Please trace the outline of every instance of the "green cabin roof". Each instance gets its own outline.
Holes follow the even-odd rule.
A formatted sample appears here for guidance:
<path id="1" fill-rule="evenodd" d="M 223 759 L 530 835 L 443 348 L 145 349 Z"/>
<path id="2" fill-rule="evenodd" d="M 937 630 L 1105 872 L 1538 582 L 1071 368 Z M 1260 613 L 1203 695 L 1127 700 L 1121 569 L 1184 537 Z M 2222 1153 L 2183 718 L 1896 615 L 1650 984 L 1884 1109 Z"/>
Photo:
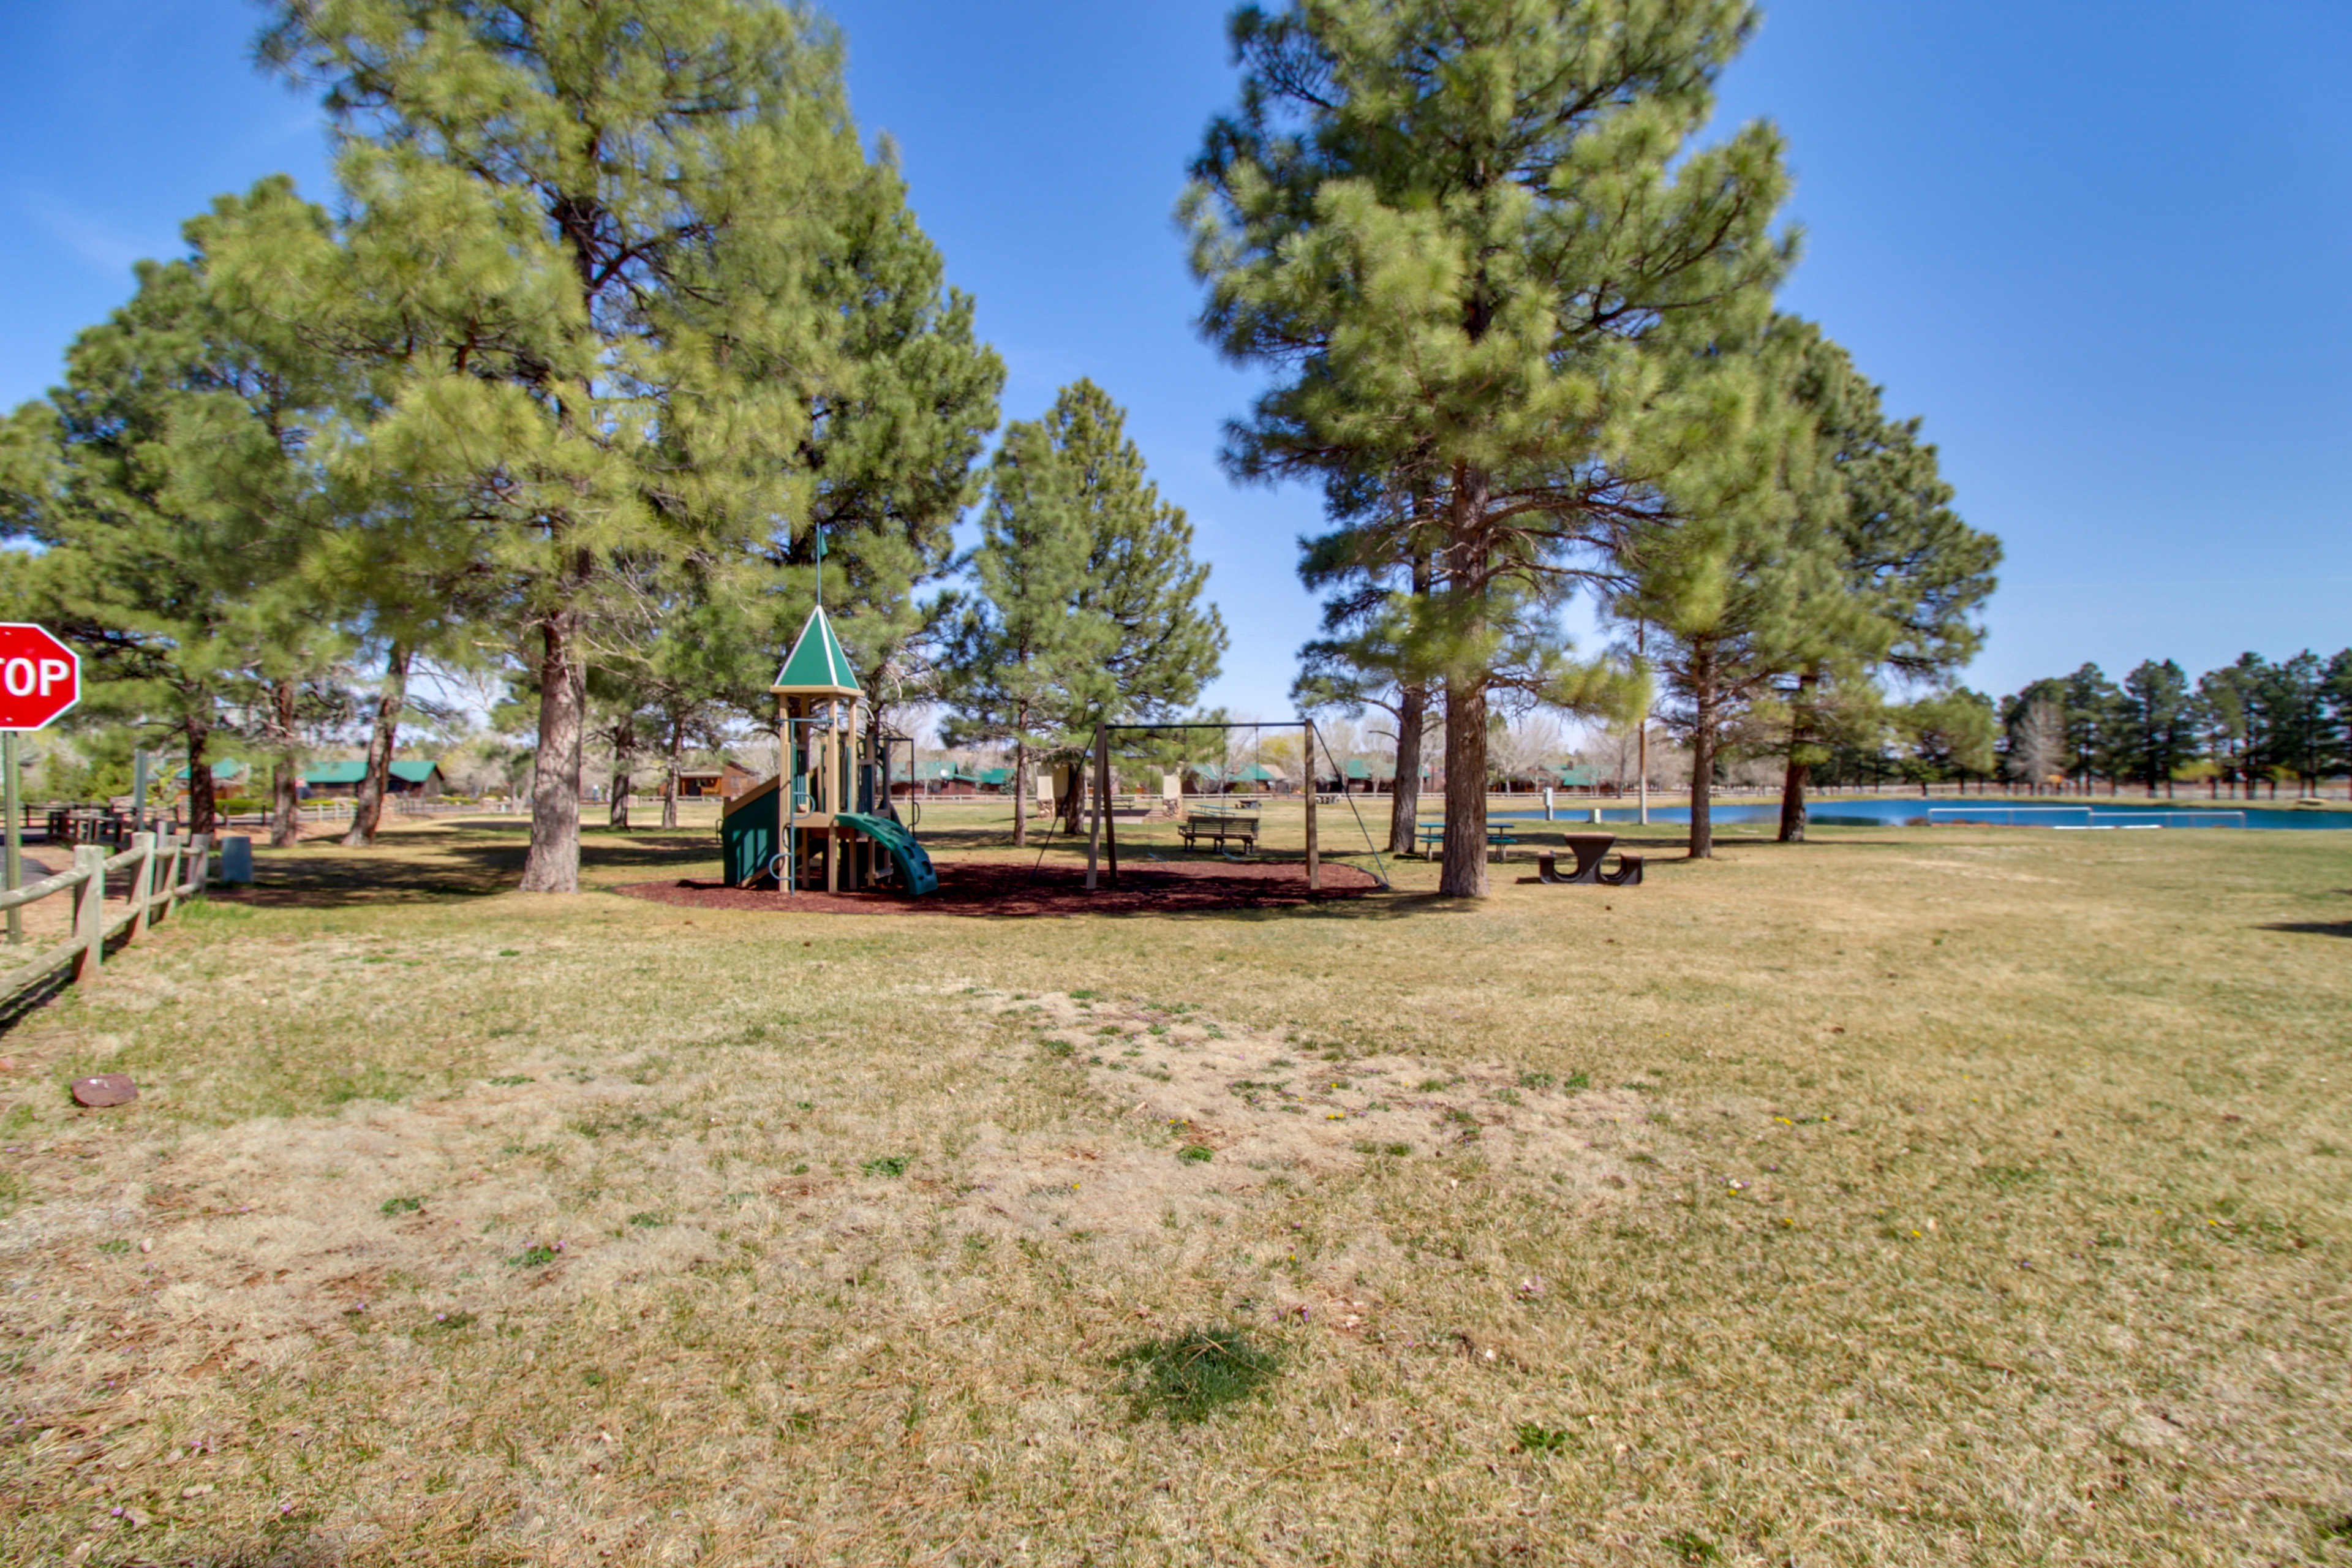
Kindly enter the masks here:
<path id="1" fill-rule="evenodd" d="M 821 605 L 813 610 L 771 689 L 777 693 L 806 693 L 863 696 L 855 673 Z"/>
<path id="2" fill-rule="evenodd" d="M 316 764 L 301 773 L 300 783 L 309 786 L 356 784 L 364 779 L 366 769 L 364 758 Z M 388 764 L 390 775 L 406 784 L 420 784 L 427 781 L 438 768 L 433 761 L 396 760 Z"/>

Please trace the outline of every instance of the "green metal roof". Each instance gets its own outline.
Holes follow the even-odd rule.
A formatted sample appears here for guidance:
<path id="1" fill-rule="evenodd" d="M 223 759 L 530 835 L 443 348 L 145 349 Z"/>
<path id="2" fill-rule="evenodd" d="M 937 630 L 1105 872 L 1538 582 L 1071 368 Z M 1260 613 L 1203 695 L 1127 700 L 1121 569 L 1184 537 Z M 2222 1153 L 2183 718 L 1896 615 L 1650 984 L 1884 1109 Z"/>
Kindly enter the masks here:
<path id="1" fill-rule="evenodd" d="M 1594 770 L 1578 767 L 1564 767 L 1556 771 L 1559 785 L 1573 787 L 1586 787 L 1594 785 L 1598 781 Z"/>
<path id="2" fill-rule="evenodd" d="M 862 689 L 822 606 L 813 610 L 772 687 L 778 692 L 810 692 L 862 695 Z"/>
<path id="3" fill-rule="evenodd" d="M 976 782 L 985 784 L 1002 785 L 1009 783 L 1012 777 L 1012 770 L 1008 767 L 992 767 L 979 770 Z"/>
<path id="4" fill-rule="evenodd" d="M 313 786 L 359 784 L 365 776 L 366 763 L 363 759 L 319 763 L 306 770 L 299 775 L 302 784 Z M 410 784 L 422 784 L 437 771 L 437 763 L 430 761 L 396 760 L 388 764 L 391 776 Z"/>
<path id="5" fill-rule="evenodd" d="M 216 782 L 228 782 L 242 777 L 247 770 L 244 763 L 233 759 L 224 759 L 211 764 L 211 773 Z M 186 781 L 190 776 L 190 770 L 183 765 L 174 776 L 181 781 Z"/>

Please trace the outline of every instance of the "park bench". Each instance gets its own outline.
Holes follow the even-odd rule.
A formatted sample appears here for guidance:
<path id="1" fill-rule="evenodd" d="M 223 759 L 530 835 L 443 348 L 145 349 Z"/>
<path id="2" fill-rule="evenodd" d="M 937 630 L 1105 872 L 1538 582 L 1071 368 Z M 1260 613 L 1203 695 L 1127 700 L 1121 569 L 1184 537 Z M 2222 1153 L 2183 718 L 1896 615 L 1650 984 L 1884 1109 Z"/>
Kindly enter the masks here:
<path id="1" fill-rule="evenodd" d="M 1244 851 L 1254 850 L 1259 822 L 1258 816 L 1227 813 L 1195 813 L 1188 816 L 1179 832 L 1187 847 L 1195 847 L 1200 839 L 1206 838 L 1222 853 L 1228 839 L 1238 839 Z"/>
<path id="2" fill-rule="evenodd" d="M 1427 858 L 1435 858 L 1443 846 L 1445 832 L 1444 823 L 1422 823 L 1416 825 L 1416 835 L 1423 856 Z M 1520 841 L 1504 827 L 1489 825 L 1486 830 L 1488 850 L 1493 858 L 1499 860 L 1507 857 L 1508 847 Z"/>
<path id="3" fill-rule="evenodd" d="M 1563 875 L 1559 871 L 1554 852 L 1542 852 L 1538 858 L 1538 880 L 1554 885 L 1603 885 L 1622 887 L 1639 885 L 1643 879 L 1643 858 L 1619 851 L 1617 870 L 1605 873 L 1601 868 L 1617 840 L 1614 834 L 1569 834 L 1563 839 L 1575 858 L 1574 870 Z"/>

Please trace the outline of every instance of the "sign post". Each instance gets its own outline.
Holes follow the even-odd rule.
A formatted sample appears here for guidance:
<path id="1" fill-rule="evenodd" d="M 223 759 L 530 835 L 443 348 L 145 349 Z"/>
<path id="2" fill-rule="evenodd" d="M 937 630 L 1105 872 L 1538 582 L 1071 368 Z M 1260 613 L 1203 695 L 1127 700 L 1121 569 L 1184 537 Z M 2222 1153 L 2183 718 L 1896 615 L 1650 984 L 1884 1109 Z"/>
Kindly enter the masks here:
<path id="1" fill-rule="evenodd" d="M 23 885 L 20 838 L 20 818 L 18 795 L 18 738 L 15 730 L 0 731 L 0 794 L 5 795 L 5 876 L 6 889 L 13 892 Z M 14 905 L 6 912 L 6 942 L 13 946 L 23 942 L 22 914 Z"/>
<path id="2" fill-rule="evenodd" d="M 0 802 L 5 802 L 5 879 L 9 892 L 23 886 L 20 837 L 22 824 L 18 791 L 19 732 L 42 730 L 77 704 L 79 697 L 79 658 L 73 650 L 44 627 L 27 624 L 0 623 Z M 6 937 L 12 944 L 23 940 L 20 910 L 7 910 Z"/>

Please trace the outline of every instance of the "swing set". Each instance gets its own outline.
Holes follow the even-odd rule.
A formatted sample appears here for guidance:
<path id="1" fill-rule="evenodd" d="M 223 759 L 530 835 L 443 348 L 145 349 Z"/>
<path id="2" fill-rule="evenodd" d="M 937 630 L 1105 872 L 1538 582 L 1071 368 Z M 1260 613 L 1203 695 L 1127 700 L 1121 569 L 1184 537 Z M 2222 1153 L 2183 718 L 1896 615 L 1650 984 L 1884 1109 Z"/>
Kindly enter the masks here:
<path id="1" fill-rule="evenodd" d="M 1119 853 L 1111 805 L 1112 751 L 1114 736 L 1173 732 L 1254 731 L 1253 745 L 1263 757 L 1263 730 L 1298 730 L 1302 735 L 1306 879 L 1310 894 L 1322 890 L 1322 863 L 1315 760 L 1318 744 L 1340 784 L 1339 798 L 1346 802 L 1378 869 L 1376 875 L 1383 890 L 1391 887 L 1384 857 L 1345 784 L 1345 773 L 1312 720 L 1250 721 L 1108 724 L 1097 726 L 1090 747 L 1093 763 L 1089 806 L 1086 889 L 1119 886 Z M 1187 814 L 1179 809 L 1180 831 L 1189 847 L 1208 837 L 1222 856 L 1228 839 L 1238 839 L 1249 852 L 1257 853 L 1257 817 L 1227 811 Z M 1219 777 L 1230 789 L 1230 776 L 1221 765 Z"/>

